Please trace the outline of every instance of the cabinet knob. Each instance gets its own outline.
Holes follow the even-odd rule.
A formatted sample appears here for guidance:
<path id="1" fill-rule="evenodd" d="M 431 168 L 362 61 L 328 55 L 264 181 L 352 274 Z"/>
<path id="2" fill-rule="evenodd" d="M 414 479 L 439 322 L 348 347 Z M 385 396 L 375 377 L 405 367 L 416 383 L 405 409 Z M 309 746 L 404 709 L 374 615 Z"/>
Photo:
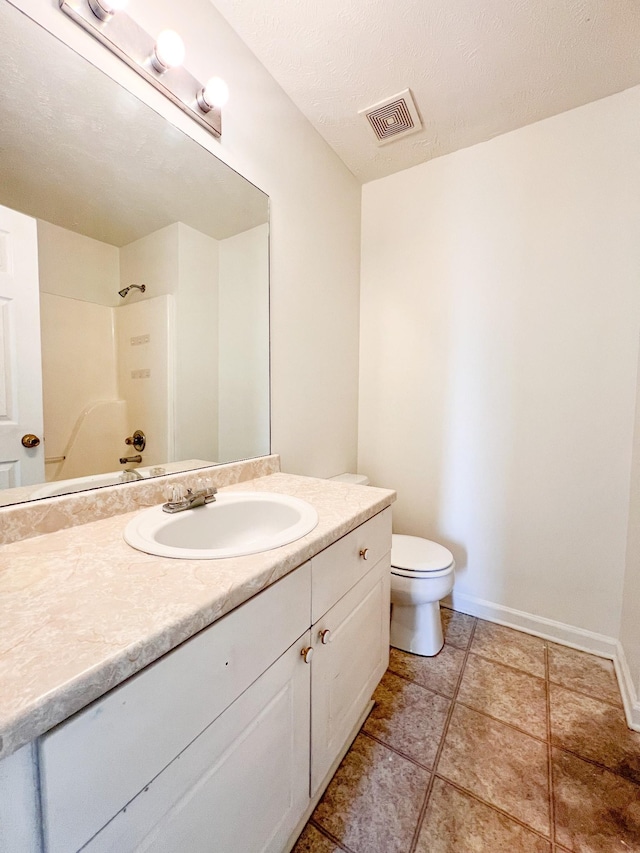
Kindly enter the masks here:
<path id="1" fill-rule="evenodd" d="M 319 632 L 319 638 L 323 644 L 327 644 L 331 642 L 332 638 L 331 631 L 328 629 L 324 629 Z"/>
<path id="2" fill-rule="evenodd" d="M 360 558 L 361 557 L 364 561 L 368 560 L 368 548 L 364 548 L 359 551 Z"/>
<path id="3" fill-rule="evenodd" d="M 310 663 L 313 655 L 313 647 L 306 647 L 301 650 L 301 655 L 305 663 Z"/>

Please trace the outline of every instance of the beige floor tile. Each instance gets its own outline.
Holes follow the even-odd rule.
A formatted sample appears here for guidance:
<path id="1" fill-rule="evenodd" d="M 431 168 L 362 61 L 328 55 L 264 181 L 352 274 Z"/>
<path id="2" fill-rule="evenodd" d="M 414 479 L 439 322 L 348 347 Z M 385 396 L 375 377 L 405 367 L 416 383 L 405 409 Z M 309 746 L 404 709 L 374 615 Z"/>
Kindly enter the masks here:
<path id="1" fill-rule="evenodd" d="M 545 640 L 508 628 L 478 619 L 471 648 L 472 651 L 485 657 L 527 672 L 532 675 L 542 678 L 546 678 L 545 661 Z"/>
<path id="2" fill-rule="evenodd" d="M 627 729 L 612 665 L 607 661 L 442 608 L 446 647 L 435 658 L 426 658 L 391 649 L 390 667 L 375 695 L 376 705 L 361 734 L 346 756 L 292 853 L 409 853 L 447 716 L 458 684 L 460 689 L 437 766 L 433 789 L 414 853 L 550 853 L 548 766 L 545 690 L 549 688 L 554 752 L 555 853 L 640 853 L 640 735 Z M 545 644 L 548 648 L 551 685 L 545 686 Z"/>
<path id="3" fill-rule="evenodd" d="M 560 685 L 615 704 L 622 706 L 620 691 L 618 686 L 613 663 L 605 659 L 569 648 L 549 643 L 549 677 L 551 681 Z"/>
<path id="4" fill-rule="evenodd" d="M 450 706 L 449 700 L 395 674 L 387 672 L 373 697 L 376 703 L 364 726 L 365 731 L 418 762 L 432 769 Z"/>
<path id="5" fill-rule="evenodd" d="M 473 793 L 485 801 L 500 808 L 545 835 L 549 836 L 549 800 L 547 754 L 547 745 L 501 723 L 460 705 L 456 705 L 448 729 L 442 753 L 437 766 L 437 773 Z"/>
<path id="6" fill-rule="evenodd" d="M 342 849 L 336 845 L 311 824 L 308 823 L 293 849 L 292 853 L 341 853 Z"/>
<path id="7" fill-rule="evenodd" d="M 394 672 L 431 690 L 449 697 L 454 695 L 465 656 L 465 651 L 446 644 L 436 657 L 422 657 L 391 648 L 389 669 Z"/>
<path id="8" fill-rule="evenodd" d="M 471 653 L 467 660 L 457 700 L 477 710 L 482 711 L 502 721 L 516 726 L 533 735 L 546 740 L 547 732 L 546 685 L 544 681 L 526 673 L 486 659 Z"/>
<path id="9" fill-rule="evenodd" d="M 640 784 L 640 733 L 633 732 L 627 726 L 622 709 L 590 697 L 567 690 L 552 684 L 550 690 L 551 727 L 554 745 L 562 747 L 601 764 L 632 781 Z"/>
<path id="10" fill-rule="evenodd" d="M 313 815 L 314 822 L 323 827 L 342 844 L 357 853 L 407 853 L 415 830 L 430 778 L 429 772 L 364 735 L 359 735 L 335 775 Z"/>
<path id="11" fill-rule="evenodd" d="M 554 749 L 554 791 L 556 838 L 559 843 L 574 853 L 636 853 L 640 850 L 640 787 L 607 771 L 560 750 Z"/>
<path id="12" fill-rule="evenodd" d="M 436 778 L 419 836 L 415 853 L 473 853 L 482 851 L 488 853 L 551 853 L 551 846 L 549 842 L 502 814 L 483 804 L 440 779 Z"/>
<path id="13" fill-rule="evenodd" d="M 444 638 L 446 643 L 465 650 L 468 648 L 473 630 L 476 621 L 475 617 L 460 613 L 447 608 L 441 607 L 441 615 Z"/>

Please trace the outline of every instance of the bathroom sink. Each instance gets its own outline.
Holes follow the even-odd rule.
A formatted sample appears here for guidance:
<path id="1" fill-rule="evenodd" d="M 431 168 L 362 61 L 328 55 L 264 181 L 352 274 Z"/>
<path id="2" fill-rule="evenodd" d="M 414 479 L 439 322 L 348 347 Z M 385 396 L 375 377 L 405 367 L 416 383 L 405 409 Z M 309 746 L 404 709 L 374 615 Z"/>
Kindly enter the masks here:
<path id="1" fill-rule="evenodd" d="M 213 559 L 244 556 L 270 550 L 295 541 L 313 530 L 319 521 L 316 509 L 305 501 L 286 495 L 262 492 L 218 493 L 215 502 L 173 514 L 165 513 L 160 505 L 144 511 L 133 518 L 124 531 L 124 539 L 131 546 L 148 554 L 184 559 Z"/>

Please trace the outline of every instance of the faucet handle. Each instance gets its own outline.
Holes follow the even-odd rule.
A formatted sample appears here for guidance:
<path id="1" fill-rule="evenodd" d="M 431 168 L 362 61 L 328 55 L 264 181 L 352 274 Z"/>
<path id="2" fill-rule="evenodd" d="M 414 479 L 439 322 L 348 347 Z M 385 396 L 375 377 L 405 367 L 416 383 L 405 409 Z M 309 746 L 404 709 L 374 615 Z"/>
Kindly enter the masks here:
<path id="1" fill-rule="evenodd" d="M 212 498 L 217 492 L 217 488 L 207 482 L 206 478 L 200 477 L 194 481 L 193 493 L 207 498 Z"/>
<path id="2" fill-rule="evenodd" d="M 177 503 L 185 498 L 185 491 L 183 487 L 179 485 L 173 484 L 174 485 L 169 485 L 165 491 L 165 496 L 166 500 L 170 503 Z"/>

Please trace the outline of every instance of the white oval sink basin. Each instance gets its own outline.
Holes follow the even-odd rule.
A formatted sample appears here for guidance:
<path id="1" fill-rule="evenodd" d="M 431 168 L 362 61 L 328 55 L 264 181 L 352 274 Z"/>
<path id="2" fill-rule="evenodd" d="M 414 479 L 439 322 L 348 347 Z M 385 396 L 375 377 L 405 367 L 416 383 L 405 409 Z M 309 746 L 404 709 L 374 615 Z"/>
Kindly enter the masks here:
<path id="1" fill-rule="evenodd" d="M 184 559 L 213 559 L 243 556 L 270 550 L 295 541 L 313 530 L 319 521 L 315 508 L 305 501 L 291 496 L 274 493 L 248 492 L 219 493 L 214 502 L 195 508 L 172 514 L 164 512 L 160 506 L 145 510 L 131 520 L 124 531 L 124 540 L 133 547 L 148 554 Z"/>

